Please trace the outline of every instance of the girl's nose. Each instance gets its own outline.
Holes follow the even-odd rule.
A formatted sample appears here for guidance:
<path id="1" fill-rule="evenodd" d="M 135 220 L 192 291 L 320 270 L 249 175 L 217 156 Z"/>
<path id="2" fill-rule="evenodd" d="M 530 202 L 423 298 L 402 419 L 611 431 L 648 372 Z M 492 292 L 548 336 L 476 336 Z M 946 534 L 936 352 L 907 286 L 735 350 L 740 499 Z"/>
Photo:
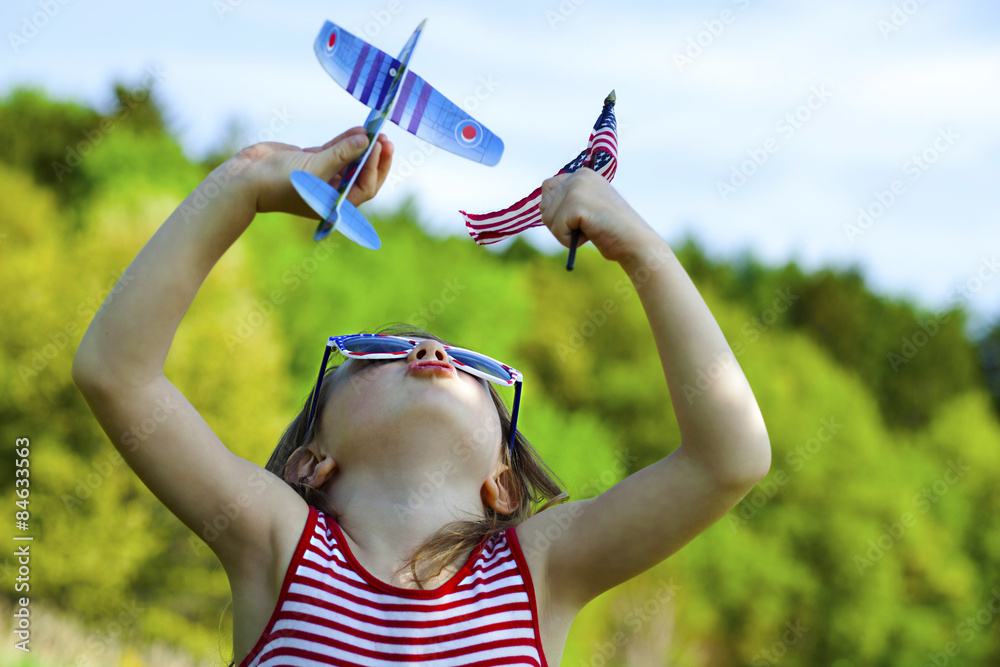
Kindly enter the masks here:
<path id="1" fill-rule="evenodd" d="M 442 344 L 434 340 L 424 340 L 416 345 L 407 357 L 407 361 L 411 363 L 415 361 L 427 360 L 428 361 L 433 360 L 449 362 L 449 358 Z"/>

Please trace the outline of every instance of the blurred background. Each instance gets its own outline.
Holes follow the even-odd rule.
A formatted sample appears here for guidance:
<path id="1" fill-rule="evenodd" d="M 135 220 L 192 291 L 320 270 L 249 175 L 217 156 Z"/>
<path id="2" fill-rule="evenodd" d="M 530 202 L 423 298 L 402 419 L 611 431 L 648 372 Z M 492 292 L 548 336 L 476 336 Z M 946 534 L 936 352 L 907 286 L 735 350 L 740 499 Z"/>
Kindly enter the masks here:
<path id="1" fill-rule="evenodd" d="M 310 387 L 326 336 L 404 320 L 513 364 L 526 373 L 521 428 L 578 499 L 591 497 L 673 451 L 680 439 L 648 325 L 623 272 L 585 245 L 571 274 L 563 270 L 565 253 L 542 228 L 485 249 L 472 243 L 457 211 L 495 211 L 525 195 L 582 150 L 607 92 L 618 92 L 619 166 L 614 185 L 669 243 L 709 304 L 750 381 L 768 426 L 773 452 L 770 474 L 730 514 L 665 562 L 589 604 L 572 627 L 563 665 L 835 665 L 1000 665 L 1000 492 L 994 478 L 1000 469 L 1000 187 L 1000 53 L 997 4 L 974 1 L 615 3 L 594 0 L 486 5 L 434 2 L 323 3 L 222 0 L 161 4 L 37 0 L 0 6 L 0 415 L 4 443 L 31 438 L 31 654 L 17 651 L 10 633 L 18 568 L 13 546 L 0 555 L 0 664 L 39 667 L 62 665 L 223 665 L 232 658 L 232 613 L 227 577 L 212 552 L 157 501 L 122 462 L 71 382 L 72 356 L 90 320 L 146 240 L 209 171 L 244 146 L 267 140 L 314 146 L 363 121 L 367 111 L 326 76 L 311 49 L 319 27 L 328 19 L 395 55 L 421 19 L 429 19 L 411 63 L 416 72 L 500 136 L 507 147 L 499 166 L 487 168 L 431 148 L 393 125 L 385 131 L 397 147 L 392 173 L 378 200 L 365 206 L 384 243 L 375 253 L 333 237 L 316 245 L 311 221 L 262 214 L 209 277 L 177 334 L 165 371 L 235 453 L 262 466 Z M 0 482 L 5 507 L 16 501 L 13 455 Z M 356 289 L 335 289 L 344 278 L 356 279 Z"/>

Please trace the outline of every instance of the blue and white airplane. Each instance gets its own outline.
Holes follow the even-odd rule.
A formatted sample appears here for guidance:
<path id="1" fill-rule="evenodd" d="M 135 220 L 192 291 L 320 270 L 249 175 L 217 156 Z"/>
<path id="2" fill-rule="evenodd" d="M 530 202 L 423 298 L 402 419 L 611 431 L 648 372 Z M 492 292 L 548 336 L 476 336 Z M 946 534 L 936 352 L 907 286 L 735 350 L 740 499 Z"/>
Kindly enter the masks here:
<path id="1" fill-rule="evenodd" d="M 365 123 L 369 144 L 365 153 L 345 169 L 343 182 L 336 190 L 325 181 L 305 171 L 293 171 L 290 181 L 301 196 L 322 218 L 313 237 L 318 242 L 335 229 L 358 244 L 371 249 L 380 249 L 381 242 L 373 227 L 346 197 L 373 148 L 380 129 L 386 118 L 427 142 L 468 159 L 490 166 L 498 164 L 503 151 L 503 143 L 499 138 L 406 67 L 426 20 L 416 28 L 396 59 L 327 20 L 315 41 L 314 50 L 327 73 L 354 97 L 372 109 Z"/>

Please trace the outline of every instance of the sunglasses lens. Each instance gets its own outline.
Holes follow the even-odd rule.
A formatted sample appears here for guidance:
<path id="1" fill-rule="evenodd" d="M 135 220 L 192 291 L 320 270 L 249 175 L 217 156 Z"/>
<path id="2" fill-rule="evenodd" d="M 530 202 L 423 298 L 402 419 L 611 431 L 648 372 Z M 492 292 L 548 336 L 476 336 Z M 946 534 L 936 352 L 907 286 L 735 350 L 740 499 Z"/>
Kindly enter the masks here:
<path id="1" fill-rule="evenodd" d="M 388 354 L 409 352 L 413 346 L 406 341 L 392 338 L 370 337 L 359 337 L 357 338 L 350 338 L 343 341 L 340 345 L 345 351 L 361 355 L 370 354 Z"/>
<path id="2" fill-rule="evenodd" d="M 497 362 L 480 355 L 474 354 L 461 350 L 455 350 L 453 349 L 448 351 L 451 358 L 460 364 L 474 369 L 485 374 L 508 383 L 511 379 L 511 375 L 509 371 Z"/>

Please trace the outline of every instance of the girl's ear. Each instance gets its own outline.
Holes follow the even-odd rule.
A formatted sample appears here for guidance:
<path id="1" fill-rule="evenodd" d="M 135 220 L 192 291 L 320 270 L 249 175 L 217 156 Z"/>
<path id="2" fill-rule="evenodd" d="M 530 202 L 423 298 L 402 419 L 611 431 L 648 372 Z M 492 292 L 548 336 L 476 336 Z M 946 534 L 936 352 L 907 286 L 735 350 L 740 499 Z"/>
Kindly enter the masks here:
<path id="1" fill-rule="evenodd" d="M 500 472 L 486 479 L 481 488 L 481 496 L 484 502 L 500 514 L 512 514 L 520 504 L 520 496 L 514 475 L 506 465 Z"/>
<path id="2" fill-rule="evenodd" d="M 337 465 L 335 459 L 312 442 L 307 445 L 297 448 L 288 458 L 284 471 L 284 480 L 290 484 L 299 483 L 318 489 L 325 485 L 332 477 Z"/>

